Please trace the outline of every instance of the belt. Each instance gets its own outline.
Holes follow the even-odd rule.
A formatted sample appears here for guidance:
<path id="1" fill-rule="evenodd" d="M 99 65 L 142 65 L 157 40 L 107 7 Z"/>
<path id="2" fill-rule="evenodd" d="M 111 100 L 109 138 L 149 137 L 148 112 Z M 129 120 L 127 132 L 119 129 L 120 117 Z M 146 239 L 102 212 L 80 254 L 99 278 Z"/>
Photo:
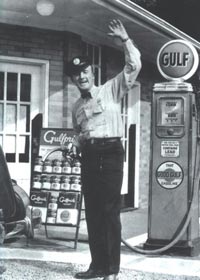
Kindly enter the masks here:
<path id="1" fill-rule="evenodd" d="M 111 143 L 120 142 L 121 138 L 120 140 L 120 137 L 111 137 L 107 138 L 91 138 L 86 140 L 86 144 L 102 144 Z"/>

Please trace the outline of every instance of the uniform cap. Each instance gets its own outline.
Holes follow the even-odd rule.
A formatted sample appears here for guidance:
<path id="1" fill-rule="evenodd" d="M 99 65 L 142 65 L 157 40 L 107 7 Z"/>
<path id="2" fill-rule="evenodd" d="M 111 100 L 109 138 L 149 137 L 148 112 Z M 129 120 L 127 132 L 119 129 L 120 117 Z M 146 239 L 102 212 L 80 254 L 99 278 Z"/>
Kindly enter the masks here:
<path id="1" fill-rule="evenodd" d="M 67 63 L 66 68 L 66 74 L 69 76 L 71 76 L 79 73 L 90 65 L 91 65 L 91 61 L 89 57 L 87 56 L 77 56 L 73 58 Z"/>

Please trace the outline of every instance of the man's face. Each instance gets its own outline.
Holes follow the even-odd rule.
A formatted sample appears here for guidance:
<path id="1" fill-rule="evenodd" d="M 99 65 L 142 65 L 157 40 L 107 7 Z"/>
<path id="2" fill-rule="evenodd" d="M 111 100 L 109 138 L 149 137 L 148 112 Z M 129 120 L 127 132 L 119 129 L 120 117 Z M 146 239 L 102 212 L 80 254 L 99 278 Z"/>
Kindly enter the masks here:
<path id="1" fill-rule="evenodd" d="M 87 91 L 91 91 L 90 90 L 94 84 L 94 75 L 92 69 L 92 68 L 90 65 L 84 69 L 79 73 L 76 74 L 72 76 L 72 80 L 77 87 L 78 87 L 81 92 Z"/>

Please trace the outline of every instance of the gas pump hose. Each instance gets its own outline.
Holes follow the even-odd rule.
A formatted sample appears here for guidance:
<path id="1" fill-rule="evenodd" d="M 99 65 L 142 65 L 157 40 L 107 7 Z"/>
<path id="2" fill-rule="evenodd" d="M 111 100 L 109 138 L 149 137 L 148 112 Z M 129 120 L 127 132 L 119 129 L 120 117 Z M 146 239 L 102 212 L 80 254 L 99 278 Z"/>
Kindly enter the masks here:
<path id="1" fill-rule="evenodd" d="M 145 249 L 140 248 L 135 246 L 131 246 L 128 242 L 123 239 L 123 237 L 121 238 L 121 242 L 128 248 L 132 251 L 137 253 L 144 254 L 149 254 L 153 255 L 154 254 L 158 254 L 168 250 L 176 244 L 185 232 L 189 224 L 191 219 L 191 215 L 193 207 L 195 195 L 198 195 L 198 187 L 194 188 L 196 187 L 194 186 L 198 186 L 200 179 L 200 158 L 198 161 L 198 168 L 196 168 L 196 171 L 194 175 L 192 191 L 191 196 L 191 200 L 189 201 L 189 205 L 184 224 L 180 230 L 177 234 L 168 244 L 160 248 L 151 250 Z M 197 166 L 197 157 L 199 154 L 199 146 L 196 142 L 196 147 L 195 162 L 195 166 Z"/>

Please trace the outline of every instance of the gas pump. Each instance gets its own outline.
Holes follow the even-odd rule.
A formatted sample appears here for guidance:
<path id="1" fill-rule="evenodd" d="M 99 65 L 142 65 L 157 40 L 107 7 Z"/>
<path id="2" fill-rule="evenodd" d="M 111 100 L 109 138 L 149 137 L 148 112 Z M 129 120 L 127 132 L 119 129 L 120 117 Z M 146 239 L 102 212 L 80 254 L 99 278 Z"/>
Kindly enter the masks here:
<path id="1" fill-rule="evenodd" d="M 158 68 L 161 74 L 170 81 L 155 84 L 153 89 L 152 100 L 151 139 L 150 185 L 149 196 L 148 238 L 144 246 L 145 249 L 158 249 L 166 246 L 179 236 L 178 240 L 173 245 L 170 250 L 189 255 L 196 255 L 199 251 L 200 247 L 199 228 L 199 201 L 198 196 L 199 178 L 200 170 L 199 166 L 200 152 L 198 140 L 198 126 L 196 110 L 195 97 L 192 85 L 184 81 L 192 76 L 198 68 L 198 54 L 195 48 L 187 42 L 180 40 L 173 40 L 164 45 L 159 52 L 157 59 Z M 183 233 L 183 228 L 187 221 L 187 225 Z"/>
<path id="2" fill-rule="evenodd" d="M 166 251 L 170 251 L 187 255 L 197 255 L 200 250 L 199 223 L 199 193 L 200 171 L 200 124 L 196 110 L 195 95 L 191 84 L 184 81 L 188 79 L 196 72 L 199 62 L 199 57 L 195 48 L 188 42 L 181 40 L 174 40 L 165 44 L 158 53 L 157 60 L 157 65 L 162 76 L 168 80 L 168 82 L 158 83 L 154 85 L 152 97 L 151 138 L 150 182 L 149 191 L 148 232 L 148 238 L 142 248 L 132 246 L 122 238 L 122 242 L 130 249 L 135 252 L 145 254 L 157 254 Z"/>

